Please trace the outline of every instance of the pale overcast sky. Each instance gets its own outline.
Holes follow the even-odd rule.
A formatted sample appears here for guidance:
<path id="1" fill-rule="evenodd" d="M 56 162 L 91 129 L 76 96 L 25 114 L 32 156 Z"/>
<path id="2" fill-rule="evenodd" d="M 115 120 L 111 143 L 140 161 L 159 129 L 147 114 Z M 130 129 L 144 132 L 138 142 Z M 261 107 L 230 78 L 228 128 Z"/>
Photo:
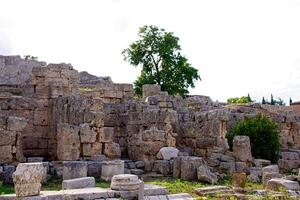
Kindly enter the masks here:
<path id="1" fill-rule="evenodd" d="M 121 51 L 137 38 L 138 27 L 145 25 L 156 25 L 172 32 L 179 37 L 183 53 L 194 67 L 198 69 L 202 79 L 190 93 L 210 96 L 215 100 L 224 101 L 229 97 L 241 96 L 250 93 L 254 99 L 261 101 L 262 96 L 269 97 L 272 92 L 275 97 L 282 97 L 287 101 L 291 95 L 294 101 L 300 100 L 300 0 L 193 0 L 81 0 L 25 0 L 0 0 L 1 9 L 0 14 L 0 54 L 9 55 L 20 55 L 31 54 L 46 62 L 61 62 L 72 63 L 75 69 L 82 71 L 86 71 L 99 76 L 111 76 L 114 82 L 133 82 L 138 75 L 140 70 L 128 65 L 123 59 Z"/>

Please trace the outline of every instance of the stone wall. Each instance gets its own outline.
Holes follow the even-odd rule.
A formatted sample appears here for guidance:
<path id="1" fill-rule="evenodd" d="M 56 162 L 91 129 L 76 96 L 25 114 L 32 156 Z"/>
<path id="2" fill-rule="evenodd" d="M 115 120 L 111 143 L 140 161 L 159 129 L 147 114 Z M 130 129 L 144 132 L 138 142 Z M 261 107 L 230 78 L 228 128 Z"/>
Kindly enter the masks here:
<path id="1" fill-rule="evenodd" d="M 268 116 L 279 125 L 281 132 L 281 143 L 283 148 L 294 149 L 300 149 L 300 118 L 294 114 L 289 107 L 254 104 L 248 105 L 230 105 L 214 102 L 207 96 L 191 96 L 185 99 L 169 95 L 165 92 L 160 91 L 160 87 L 148 85 L 143 87 L 143 98 L 135 98 L 132 84 L 116 84 L 108 77 L 99 77 L 91 75 L 86 72 L 79 73 L 69 64 L 51 64 L 30 60 L 24 60 L 17 56 L 0 56 L 0 111 L 1 128 L 0 133 L 6 137 L 5 142 L 0 143 L 3 152 L 9 152 L 6 158 L 4 154 L 0 156 L 0 162 L 8 162 L 21 161 L 23 153 L 25 157 L 42 156 L 49 160 L 72 160 L 89 159 L 94 155 L 103 154 L 112 159 L 122 157 L 134 160 L 142 160 L 146 162 L 146 170 L 151 170 L 157 154 L 162 147 L 171 146 L 176 147 L 187 154 L 202 157 L 207 160 L 210 166 L 229 172 L 243 165 L 236 160 L 233 153 L 229 151 L 226 139 L 227 131 L 239 120 L 259 114 Z M 10 117 L 26 120 L 26 126 L 19 130 L 11 130 Z"/>

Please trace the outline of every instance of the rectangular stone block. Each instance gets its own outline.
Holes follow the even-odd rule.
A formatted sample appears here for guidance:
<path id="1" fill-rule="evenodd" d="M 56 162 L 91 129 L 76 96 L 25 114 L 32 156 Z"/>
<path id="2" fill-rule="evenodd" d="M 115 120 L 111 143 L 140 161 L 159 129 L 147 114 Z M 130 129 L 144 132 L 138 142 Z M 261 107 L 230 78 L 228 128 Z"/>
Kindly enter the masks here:
<path id="1" fill-rule="evenodd" d="M 34 125 L 40 125 L 44 126 L 48 125 L 48 112 L 45 110 L 38 110 L 34 111 Z"/>
<path id="2" fill-rule="evenodd" d="M 13 131 L 21 131 L 26 127 L 27 123 L 27 122 L 24 118 L 16 117 L 9 117 L 7 120 L 7 129 Z"/>
<path id="3" fill-rule="evenodd" d="M 88 188 L 95 187 L 95 178 L 93 177 L 83 177 L 81 178 L 72 179 L 68 180 L 64 180 L 62 184 L 62 189 L 65 190 L 69 189 L 73 189 Z"/>
<path id="4" fill-rule="evenodd" d="M 102 142 L 113 142 L 114 130 L 114 128 L 112 127 L 104 127 L 100 129 L 99 137 L 99 141 Z"/>
<path id="5" fill-rule="evenodd" d="M 87 175 L 87 162 L 81 161 L 66 161 L 64 162 L 63 163 L 63 180 L 65 180 L 77 178 L 86 177 Z"/>

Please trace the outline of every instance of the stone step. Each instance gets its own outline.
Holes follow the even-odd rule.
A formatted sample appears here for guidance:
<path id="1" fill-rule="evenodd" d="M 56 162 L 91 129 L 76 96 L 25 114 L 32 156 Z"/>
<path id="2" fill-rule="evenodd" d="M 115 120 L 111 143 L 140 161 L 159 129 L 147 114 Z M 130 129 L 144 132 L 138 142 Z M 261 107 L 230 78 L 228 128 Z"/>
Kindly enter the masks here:
<path id="1" fill-rule="evenodd" d="M 39 196 L 31 197 L 25 197 L 21 199 L 24 200 L 46 200 L 44 199 L 53 200 L 66 199 L 71 200 L 75 200 L 82 199 L 87 200 L 102 199 L 106 199 L 120 197 L 128 195 L 128 191 L 115 191 L 110 189 L 98 188 L 94 188 L 72 189 L 71 190 L 49 191 L 41 191 Z M 144 190 L 145 196 L 165 195 L 168 193 L 167 192 L 166 188 L 156 185 L 145 184 L 145 186 Z M 15 194 L 11 194 L 9 195 L 0 195 L 0 199 L 3 200 L 15 200 L 17 199 Z M 138 191 L 129 191 L 134 193 L 130 194 L 131 195 L 137 195 Z"/>
<path id="2" fill-rule="evenodd" d="M 81 177 L 83 178 L 78 178 L 66 180 L 63 181 L 62 185 L 62 189 L 64 190 L 73 189 L 88 188 L 95 187 L 95 178 L 93 177 Z"/>
<path id="3" fill-rule="evenodd" d="M 215 196 L 214 195 L 222 193 L 233 193 L 232 189 L 230 187 L 224 186 L 212 186 L 208 187 L 200 188 L 195 189 L 195 191 L 198 195 L 202 196 L 207 195 Z"/>
<path id="4" fill-rule="evenodd" d="M 144 200 L 194 200 L 194 198 L 189 194 L 185 193 L 181 193 L 180 194 L 176 194 L 164 195 L 150 196 L 146 196 L 145 195 Z"/>

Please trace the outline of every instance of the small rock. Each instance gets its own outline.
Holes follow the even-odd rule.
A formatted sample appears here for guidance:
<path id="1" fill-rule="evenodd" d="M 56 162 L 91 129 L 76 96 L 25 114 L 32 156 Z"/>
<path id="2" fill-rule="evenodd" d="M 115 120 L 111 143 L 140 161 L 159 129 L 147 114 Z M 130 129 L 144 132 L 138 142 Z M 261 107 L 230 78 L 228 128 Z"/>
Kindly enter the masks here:
<path id="1" fill-rule="evenodd" d="M 144 174 L 144 171 L 140 169 L 131 169 L 130 172 L 131 170 L 131 174 L 137 175 L 141 175 Z"/>
<path id="2" fill-rule="evenodd" d="M 161 158 L 165 160 L 170 160 L 170 159 L 178 156 L 179 150 L 177 148 L 173 147 L 164 147 L 162 148 L 161 148 L 157 156 L 157 158 L 161 159 Z"/>

